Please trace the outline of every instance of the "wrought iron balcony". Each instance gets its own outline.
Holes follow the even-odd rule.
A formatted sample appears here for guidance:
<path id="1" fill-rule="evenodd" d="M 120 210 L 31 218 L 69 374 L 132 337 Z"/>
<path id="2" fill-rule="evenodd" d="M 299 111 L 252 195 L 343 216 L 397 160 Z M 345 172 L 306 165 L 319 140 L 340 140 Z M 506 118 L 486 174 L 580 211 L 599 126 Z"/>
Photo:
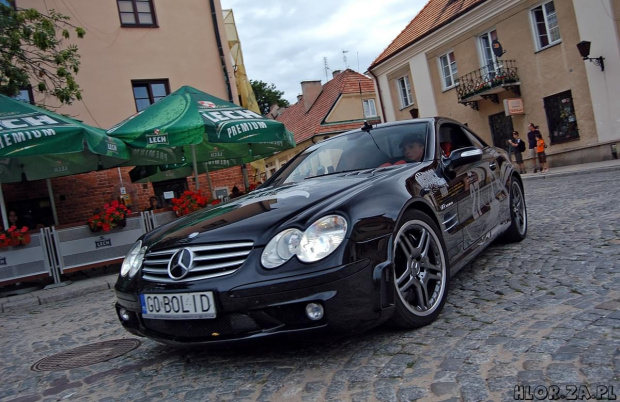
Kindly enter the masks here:
<path id="1" fill-rule="evenodd" d="M 517 72 L 516 62 L 513 60 L 501 60 L 464 75 L 458 78 L 456 88 L 457 90 L 458 102 L 478 110 L 478 106 L 477 101 L 484 99 L 489 99 L 496 103 L 500 103 L 497 94 L 506 90 L 510 90 L 520 97 L 520 81 Z"/>

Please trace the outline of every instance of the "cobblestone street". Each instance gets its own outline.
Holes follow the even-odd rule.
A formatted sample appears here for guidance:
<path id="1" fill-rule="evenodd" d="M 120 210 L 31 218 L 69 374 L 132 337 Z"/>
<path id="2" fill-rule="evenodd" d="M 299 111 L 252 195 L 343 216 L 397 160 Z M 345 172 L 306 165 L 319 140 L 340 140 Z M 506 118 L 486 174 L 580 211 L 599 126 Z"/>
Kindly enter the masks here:
<path id="1" fill-rule="evenodd" d="M 383 327 L 351 337 L 303 342 L 275 342 L 222 349 L 174 349 L 127 333 L 117 320 L 113 306 L 115 299 L 113 290 L 103 290 L 71 300 L 2 312 L 0 326 L 0 401 L 8 401 L 252 401 L 510 401 L 534 391 L 543 392 L 553 386 L 574 386 L 582 393 L 605 389 L 620 399 L 620 189 L 617 170 L 524 181 L 530 229 L 523 243 L 493 245 L 451 280 L 447 304 L 436 322 L 419 330 L 401 331 Z M 142 345 L 118 357 L 77 368 L 37 372 L 30 368 L 41 359 L 82 346 L 120 339 L 139 339 Z M 92 359 L 105 360 L 94 352 Z"/>

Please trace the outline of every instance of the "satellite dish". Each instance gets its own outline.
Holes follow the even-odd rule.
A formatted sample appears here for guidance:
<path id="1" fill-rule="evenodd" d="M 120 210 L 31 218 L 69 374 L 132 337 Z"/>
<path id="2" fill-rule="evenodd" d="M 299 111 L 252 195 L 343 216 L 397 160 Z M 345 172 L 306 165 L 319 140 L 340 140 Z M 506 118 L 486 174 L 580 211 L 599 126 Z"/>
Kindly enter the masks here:
<path id="1" fill-rule="evenodd" d="M 494 53 L 497 58 L 500 58 L 505 52 L 502 47 L 502 46 L 498 40 L 493 40 L 492 43 L 492 49 Z"/>

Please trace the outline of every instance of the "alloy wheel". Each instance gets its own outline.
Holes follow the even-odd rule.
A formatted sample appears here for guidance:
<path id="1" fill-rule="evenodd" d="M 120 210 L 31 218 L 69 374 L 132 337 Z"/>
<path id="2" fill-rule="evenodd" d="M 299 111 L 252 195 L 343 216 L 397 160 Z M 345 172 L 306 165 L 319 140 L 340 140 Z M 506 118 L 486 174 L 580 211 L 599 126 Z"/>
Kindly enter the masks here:
<path id="1" fill-rule="evenodd" d="M 513 180 L 511 187 L 511 207 L 513 219 L 513 222 L 519 234 L 523 235 L 527 227 L 527 217 L 523 192 L 519 183 Z"/>
<path id="2" fill-rule="evenodd" d="M 412 220 L 404 224 L 398 232 L 395 243 L 395 280 L 398 296 L 409 311 L 416 316 L 425 316 L 433 313 L 441 303 L 445 292 L 446 282 L 446 267 L 445 258 L 437 235 L 429 225 L 422 221 Z"/>

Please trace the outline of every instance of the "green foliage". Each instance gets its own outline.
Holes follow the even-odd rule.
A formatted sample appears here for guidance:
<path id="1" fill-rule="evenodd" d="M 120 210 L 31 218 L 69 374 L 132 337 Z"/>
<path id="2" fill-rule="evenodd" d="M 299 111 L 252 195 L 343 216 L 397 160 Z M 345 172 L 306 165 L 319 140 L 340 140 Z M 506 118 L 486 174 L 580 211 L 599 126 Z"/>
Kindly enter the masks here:
<path id="1" fill-rule="evenodd" d="M 48 16 L 34 9 L 16 9 L 0 4 L 0 93 L 9 96 L 16 96 L 22 88 L 32 85 L 33 89 L 39 92 L 56 97 L 62 104 L 70 104 L 75 100 L 82 100 L 81 90 L 73 76 L 79 72 L 80 60 L 77 46 L 72 44 L 64 46 L 63 40 L 70 38 L 70 31 L 74 31 L 78 38 L 83 38 L 86 30 L 69 24 L 69 17 L 50 10 Z"/>
<path id="2" fill-rule="evenodd" d="M 269 85 L 262 81 L 250 80 L 251 85 L 259 107 L 264 116 L 269 112 L 271 105 L 276 104 L 280 107 L 289 107 L 290 105 L 288 101 L 282 98 L 284 92 L 277 90 L 274 84 Z"/>

